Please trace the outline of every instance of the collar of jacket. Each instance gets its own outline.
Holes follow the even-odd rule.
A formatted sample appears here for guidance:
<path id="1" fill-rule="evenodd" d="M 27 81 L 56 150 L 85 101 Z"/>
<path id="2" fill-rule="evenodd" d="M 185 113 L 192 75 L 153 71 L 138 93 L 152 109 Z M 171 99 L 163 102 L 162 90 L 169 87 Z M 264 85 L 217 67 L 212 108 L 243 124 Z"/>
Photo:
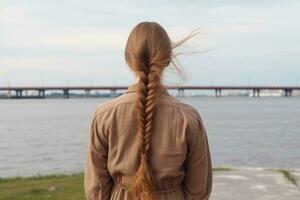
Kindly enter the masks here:
<path id="1" fill-rule="evenodd" d="M 139 84 L 135 83 L 131 85 L 130 85 L 125 92 L 125 94 L 133 92 L 136 92 L 138 87 L 138 85 Z M 159 94 L 161 94 L 165 95 L 170 96 L 170 95 L 165 87 L 162 85 L 159 89 Z"/>

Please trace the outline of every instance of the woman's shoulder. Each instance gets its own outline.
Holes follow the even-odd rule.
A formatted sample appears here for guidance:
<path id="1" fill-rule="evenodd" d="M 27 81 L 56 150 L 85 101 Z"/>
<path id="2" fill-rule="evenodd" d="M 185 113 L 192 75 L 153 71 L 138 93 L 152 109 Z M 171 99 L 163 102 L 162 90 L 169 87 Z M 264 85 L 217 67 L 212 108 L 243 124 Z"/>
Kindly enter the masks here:
<path id="1" fill-rule="evenodd" d="M 166 96 L 159 102 L 163 105 L 173 107 L 173 108 L 179 110 L 177 111 L 181 113 L 181 115 L 187 116 L 185 117 L 191 118 L 196 120 L 201 119 L 200 114 L 197 108 L 187 103 L 186 103 L 180 99 L 170 95 L 168 96 Z"/>
<path id="2" fill-rule="evenodd" d="M 130 95 L 124 94 L 121 95 L 112 99 L 107 100 L 103 102 L 97 104 L 95 109 L 93 113 L 93 116 L 100 116 L 106 114 L 104 113 L 109 113 L 117 108 L 122 105 L 129 104 L 130 104 L 134 103 L 134 99 L 130 98 Z"/>
<path id="3" fill-rule="evenodd" d="M 203 123 L 201 115 L 201 111 L 199 111 L 196 107 L 185 102 L 181 99 L 173 96 L 168 96 L 162 101 L 161 102 L 162 105 L 168 106 L 171 108 L 169 109 L 174 109 L 173 112 L 169 112 L 175 116 L 170 116 L 169 120 L 173 120 L 181 123 L 178 123 L 179 126 L 185 130 L 187 130 L 183 133 L 186 134 L 186 138 L 189 144 L 192 144 L 195 139 L 199 137 L 199 135 L 204 135 L 205 131 L 204 123 Z M 176 120 L 174 119 L 177 118 Z"/>

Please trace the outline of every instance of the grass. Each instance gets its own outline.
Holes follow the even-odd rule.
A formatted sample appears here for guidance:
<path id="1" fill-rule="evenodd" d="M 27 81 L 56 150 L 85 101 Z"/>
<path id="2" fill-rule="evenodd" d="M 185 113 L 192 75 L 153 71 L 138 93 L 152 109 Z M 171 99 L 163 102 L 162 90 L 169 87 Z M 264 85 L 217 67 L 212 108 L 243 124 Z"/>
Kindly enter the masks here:
<path id="1" fill-rule="evenodd" d="M 283 176 L 290 182 L 296 186 L 298 186 L 297 180 L 296 179 L 290 172 L 290 171 L 282 169 L 277 169 L 279 170 L 274 170 L 280 173 L 282 173 Z"/>
<path id="2" fill-rule="evenodd" d="M 229 171 L 234 170 L 234 169 L 226 167 L 216 167 L 218 168 L 213 168 L 213 172 L 225 171 Z"/>
<path id="3" fill-rule="evenodd" d="M 66 175 L 48 175 L 44 176 L 22 177 L 4 178 L 0 178 L 0 200 L 22 200 L 26 199 L 31 200 L 45 200 L 43 199 L 52 200 L 84 200 L 84 193 L 83 180 L 84 176 L 83 172 L 78 174 Z M 274 169 L 274 171 L 281 173 L 288 181 L 295 185 L 299 187 L 295 177 L 287 170 L 283 169 Z M 227 167 L 218 167 L 213 169 L 214 173 L 218 172 L 235 170 Z"/>
<path id="4" fill-rule="evenodd" d="M 55 175 L 41 176 L 27 177 L 29 178 L 17 177 L 4 179 L 0 179 L 0 200 L 22 200 L 26 199 L 33 200 L 40 200 L 44 199 L 53 200 L 84 200 L 83 178 L 83 174 L 81 172 L 80 174 L 66 175 Z"/>

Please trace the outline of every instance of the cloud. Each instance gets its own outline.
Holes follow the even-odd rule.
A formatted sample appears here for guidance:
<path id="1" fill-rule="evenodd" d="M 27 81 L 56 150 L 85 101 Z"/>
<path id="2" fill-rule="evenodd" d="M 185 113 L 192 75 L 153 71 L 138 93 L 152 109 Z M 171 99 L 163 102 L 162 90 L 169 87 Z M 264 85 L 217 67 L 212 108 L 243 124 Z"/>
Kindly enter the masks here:
<path id="1" fill-rule="evenodd" d="M 42 43 L 47 46 L 63 46 L 69 48 L 87 48 L 100 49 L 98 48 L 105 49 L 113 49 L 118 50 L 121 48 L 123 48 L 126 41 L 127 34 L 119 30 L 102 30 L 98 28 L 93 28 L 91 29 L 87 29 L 76 32 L 68 31 L 62 34 L 57 35 L 53 35 L 46 37 Z"/>
<path id="2" fill-rule="evenodd" d="M 38 9 L 38 6 L 29 2 L 25 4 L 18 4 L 18 3 L 6 5 L 7 6 L 1 6 L 2 1 L 1 3 L 0 1 L 0 22 L 2 26 L 5 25 L 16 25 L 33 24 L 37 24 L 40 22 L 39 18 L 36 18 L 36 14 L 34 11 Z"/>
<path id="3" fill-rule="evenodd" d="M 230 74 L 233 80 L 240 80 L 245 77 L 250 69 L 253 74 L 266 70 L 272 69 L 265 81 L 267 81 L 279 75 L 278 71 L 283 69 L 283 62 L 286 70 L 299 72 L 299 58 L 300 26 L 297 20 L 300 16 L 300 1 L 253 1 L 249 2 L 233 0 L 229 1 L 207 2 L 199 1 L 190 3 L 175 1 L 171 4 L 163 1 L 111 1 L 107 2 L 95 0 L 82 1 L 58 0 L 45 1 L 35 0 L 1 0 L 0 5 L 0 74 L 18 73 L 19 77 L 26 76 L 30 80 L 31 72 L 42 70 L 46 73 L 70 73 L 77 77 L 82 73 L 101 73 L 103 69 L 106 75 L 113 74 L 116 69 L 120 70 L 124 68 L 123 52 L 128 35 L 132 27 L 141 21 L 158 21 L 169 33 L 173 41 L 177 41 L 195 28 L 201 28 L 201 34 L 189 41 L 188 46 L 192 50 L 200 50 L 218 47 L 217 49 L 206 54 L 189 57 L 182 62 L 194 74 L 194 82 L 207 76 L 215 74 L 215 80 L 224 80 L 224 74 Z M 117 79 L 124 79 L 124 74 L 117 73 Z M 103 83 L 109 79 L 102 79 Z M 26 69 L 30 73 L 25 73 Z"/>
<path id="4" fill-rule="evenodd" d="M 124 32 L 119 30 L 96 28 L 86 28 L 66 29 L 60 30 L 53 32 L 44 32 L 40 30 L 35 31 L 33 30 L 28 31 L 24 31 L 23 36 L 16 33 L 12 35 L 7 34 L 4 38 L 2 42 L 1 46 L 5 48 L 24 49 L 49 48 L 57 48 L 80 49 L 97 49 L 118 50 L 124 47 L 127 38 L 127 34 Z M 14 37 L 15 38 L 6 40 L 5 38 L 10 38 Z"/>

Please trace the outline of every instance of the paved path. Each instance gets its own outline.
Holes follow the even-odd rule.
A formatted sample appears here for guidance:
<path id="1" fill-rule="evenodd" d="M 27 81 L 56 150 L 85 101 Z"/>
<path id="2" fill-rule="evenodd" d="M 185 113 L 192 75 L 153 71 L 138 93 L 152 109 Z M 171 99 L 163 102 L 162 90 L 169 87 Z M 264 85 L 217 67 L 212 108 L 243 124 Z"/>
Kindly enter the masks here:
<path id="1" fill-rule="evenodd" d="M 213 188 L 211 196 L 211 200 L 300 200 L 300 170 L 289 170 L 291 176 L 297 180 L 296 185 L 294 184 L 284 176 L 284 173 L 277 170 L 256 168 L 233 168 L 233 170 L 214 170 L 214 179 Z"/>

